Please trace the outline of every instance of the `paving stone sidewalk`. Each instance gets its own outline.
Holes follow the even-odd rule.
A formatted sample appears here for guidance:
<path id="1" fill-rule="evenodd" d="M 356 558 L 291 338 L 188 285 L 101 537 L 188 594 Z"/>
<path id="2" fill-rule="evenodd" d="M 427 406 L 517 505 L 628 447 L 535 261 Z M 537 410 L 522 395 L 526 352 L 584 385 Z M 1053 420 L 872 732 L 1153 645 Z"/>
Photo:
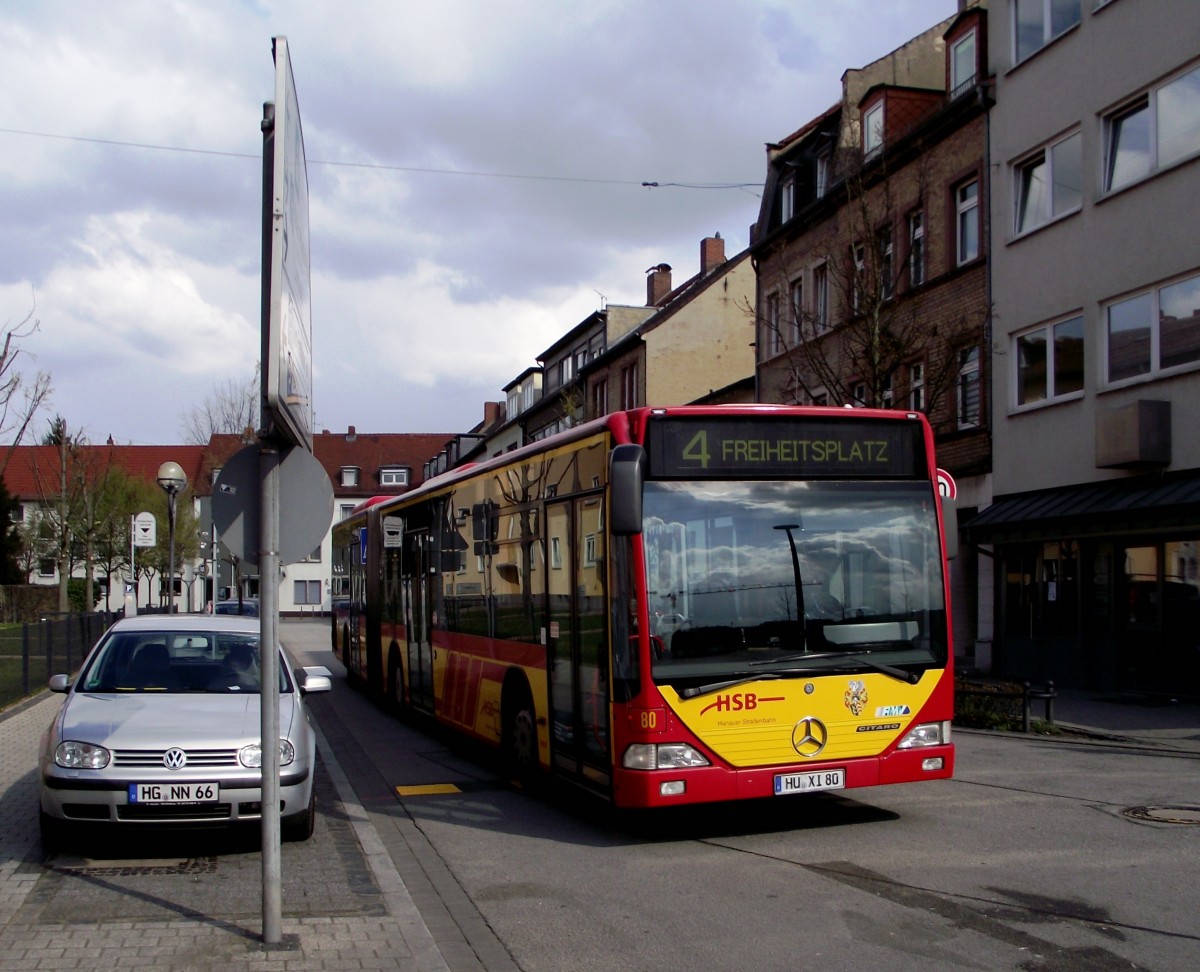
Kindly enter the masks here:
<path id="1" fill-rule="evenodd" d="M 297 873 L 291 885 L 284 877 L 282 943 L 266 947 L 261 940 L 261 862 L 251 848 L 217 845 L 184 860 L 152 857 L 163 849 L 149 843 L 139 861 L 111 850 L 90 860 L 69 852 L 44 860 L 37 829 L 38 778 L 36 764 L 39 741 L 62 699 L 45 693 L 0 715 L 0 972 L 59 969 L 225 970 L 314 970 L 389 969 L 440 972 L 449 968 L 323 737 L 318 741 L 322 759 L 317 844 L 284 845 L 295 871 L 305 872 L 305 856 L 317 857 L 321 873 Z"/>

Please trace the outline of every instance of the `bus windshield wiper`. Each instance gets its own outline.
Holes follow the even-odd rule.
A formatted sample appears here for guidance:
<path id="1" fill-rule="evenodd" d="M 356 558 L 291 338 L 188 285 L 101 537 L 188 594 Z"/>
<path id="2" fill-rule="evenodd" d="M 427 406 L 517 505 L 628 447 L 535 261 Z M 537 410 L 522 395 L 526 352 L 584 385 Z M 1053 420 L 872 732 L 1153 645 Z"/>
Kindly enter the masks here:
<path id="1" fill-rule="evenodd" d="M 732 679 L 699 686 L 688 687 L 678 692 L 681 699 L 689 699 L 720 690 L 751 682 L 782 678 L 781 674 L 764 672 L 759 674 Z"/>
<path id="2" fill-rule="evenodd" d="M 855 662 L 873 670 L 910 684 L 917 684 L 920 680 L 920 675 L 865 657 L 873 652 L 872 648 L 852 651 L 826 652 L 802 652 L 771 659 L 765 659 L 747 663 L 752 666 L 760 666 L 785 662 L 837 658 Z"/>

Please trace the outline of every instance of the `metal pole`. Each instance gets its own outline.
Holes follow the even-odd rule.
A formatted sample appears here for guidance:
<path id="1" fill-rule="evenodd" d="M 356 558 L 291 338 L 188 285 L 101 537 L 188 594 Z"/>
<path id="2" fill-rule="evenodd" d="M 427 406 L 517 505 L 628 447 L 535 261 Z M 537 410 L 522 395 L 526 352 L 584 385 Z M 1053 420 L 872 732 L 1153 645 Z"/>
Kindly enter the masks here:
<path id="1" fill-rule="evenodd" d="M 261 810 L 262 814 L 262 940 L 268 945 L 281 943 L 281 872 L 279 786 L 279 716 L 278 589 L 281 564 L 280 545 L 280 451 L 276 446 L 264 445 L 259 456 L 260 486 L 260 646 L 262 683 L 260 693 L 262 764 Z"/>
<path id="2" fill-rule="evenodd" d="M 169 568 L 167 594 L 167 613 L 174 614 L 175 610 L 173 585 L 174 579 L 175 527 L 176 505 L 176 491 L 172 488 L 167 488 L 168 502 L 169 542 Z"/>

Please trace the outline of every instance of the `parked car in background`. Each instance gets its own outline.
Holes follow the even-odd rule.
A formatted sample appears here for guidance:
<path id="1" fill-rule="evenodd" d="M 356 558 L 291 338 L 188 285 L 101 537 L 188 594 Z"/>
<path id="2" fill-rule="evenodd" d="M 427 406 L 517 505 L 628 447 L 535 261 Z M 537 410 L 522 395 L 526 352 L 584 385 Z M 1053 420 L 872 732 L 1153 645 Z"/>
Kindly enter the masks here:
<path id="1" fill-rule="evenodd" d="M 40 816 L 44 849 L 52 850 L 79 824 L 107 824 L 125 830 L 155 825 L 209 825 L 261 820 L 260 676 L 259 624 L 255 619 L 200 615 L 145 615 L 123 619 L 114 624 L 90 652 L 73 684 L 64 673 L 50 678 L 50 688 L 67 696 L 42 741 Z M 281 649 L 279 653 L 279 692 L 281 833 L 285 840 L 305 840 L 314 832 L 315 735 L 304 700 L 305 693 L 331 690 L 330 671 L 322 666 L 291 670 Z"/>
<path id="2" fill-rule="evenodd" d="M 245 598 L 240 601 L 234 599 L 218 601 L 215 606 L 214 613 L 220 615 L 237 615 L 259 617 L 259 600 L 255 598 Z"/>

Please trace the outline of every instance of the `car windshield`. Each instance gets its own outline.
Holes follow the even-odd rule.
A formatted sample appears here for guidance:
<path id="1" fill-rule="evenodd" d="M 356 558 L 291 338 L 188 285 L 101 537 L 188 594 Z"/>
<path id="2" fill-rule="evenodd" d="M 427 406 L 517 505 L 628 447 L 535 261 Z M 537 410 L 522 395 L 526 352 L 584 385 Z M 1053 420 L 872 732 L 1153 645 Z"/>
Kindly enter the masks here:
<path id="1" fill-rule="evenodd" d="M 97 649 L 79 679 L 77 691 L 99 693 L 231 693 L 256 694 L 261 691 L 258 636 L 243 632 L 191 630 L 112 631 Z M 280 665 L 280 692 L 291 691 L 285 667 Z"/>
<path id="2" fill-rule="evenodd" d="M 941 551 L 932 486 L 924 482 L 709 482 L 649 482 L 644 490 L 644 542 L 655 679 L 667 681 L 776 673 L 883 669 L 909 673 L 945 664 L 948 650 Z"/>

